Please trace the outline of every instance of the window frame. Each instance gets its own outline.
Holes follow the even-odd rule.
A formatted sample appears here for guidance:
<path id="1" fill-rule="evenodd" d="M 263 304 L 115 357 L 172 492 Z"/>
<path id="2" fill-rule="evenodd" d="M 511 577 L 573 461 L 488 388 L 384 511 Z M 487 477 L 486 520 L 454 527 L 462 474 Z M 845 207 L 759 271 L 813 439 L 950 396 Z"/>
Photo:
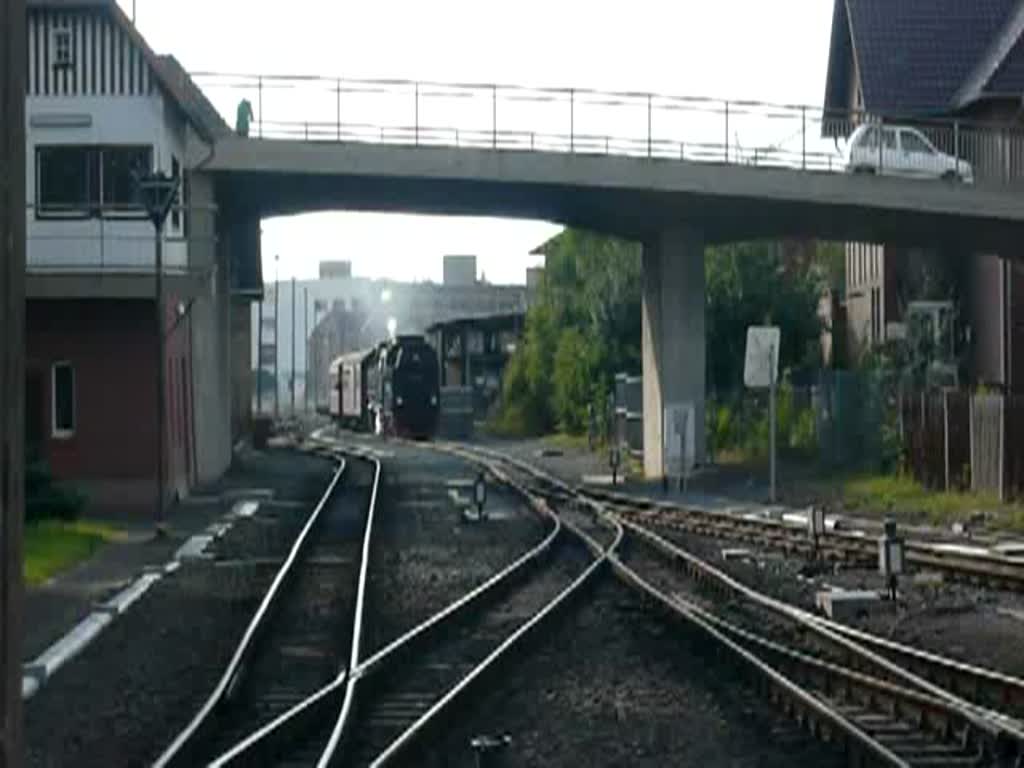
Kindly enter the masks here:
<path id="1" fill-rule="evenodd" d="M 147 212 L 141 202 L 137 208 L 108 208 L 106 201 L 106 172 L 105 167 L 106 153 L 121 150 L 141 150 L 147 154 L 147 164 L 152 168 L 155 147 L 151 144 L 84 144 L 40 143 L 35 145 L 35 184 L 34 207 L 36 220 L 73 220 L 96 219 L 125 220 L 147 220 Z M 43 188 L 42 179 L 44 167 L 43 157 L 49 150 L 79 150 L 84 152 L 86 175 L 86 201 L 78 208 L 58 209 L 43 202 L 42 198 Z"/>
<path id="2" fill-rule="evenodd" d="M 34 204 L 36 219 L 87 219 L 96 217 L 100 198 L 95 189 L 99 181 L 92 165 L 93 158 L 89 145 L 73 144 L 36 144 L 35 149 L 35 197 Z M 86 173 L 86 198 L 80 207 L 59 208 L 42 202 L 43 184 L 43 164 L 42 159 L 45 153 L 54 150 L 84 150 L 84 165 Z"/>
<path id="3" fill-rule="evenodd" d="M 926 154 L 929 156 L 936 156 L 938 151 L 928 140 L 924 135 L 915 129 L 909 128 L 902 128 L 900 131 L 900 148 L 905 152 L 916 154 Z M 913 150 L 905 148 L 904 139 L 907 136 L 911 136 L 916 140 L 920 141 L 925 149 L 924 153 L 918 150 Z"/>
<path id="4" fill-rule="evenodd" d="M 74 365 L 68 360 L 61 360 L 51 363 L 51 438 L 59 440 L 70 440 L 76 435 L 77 426 L 76 375 Z M 70 374 L 71 399 L 70 416 L 70 428 L 65 428 L 58 425 L 57 373 L 59 369 L 67 369 Z"/>
<path id="5" fill-rule="evenodd" d="M 177 182 L 169 217 L 169 224 L 172 231 L 177 234 L 181 234 L 183 230 L 183 178 L 182 167 L 178 157 L 172 154 L 171 157 L 171 175 Z"/>
<path id="6" fill-rule="evenodd" d="M 114 220 L 146 220 L 148 216 L 144 205 L 139 203 L 137 208 L 107 208 L 106 195 L 106 173 L 105 156 L 107 152 L 119 150 L 142 150 L 148 153 L 147 162 L 149 169 L 153 169 L 154 147 L 150 144 L 106 144 L 102 145 L 95 145 L 95 149 L 99 156 L 98 160 L 99 176 L 99 195 L 98 218 L 102 218 Z"/>

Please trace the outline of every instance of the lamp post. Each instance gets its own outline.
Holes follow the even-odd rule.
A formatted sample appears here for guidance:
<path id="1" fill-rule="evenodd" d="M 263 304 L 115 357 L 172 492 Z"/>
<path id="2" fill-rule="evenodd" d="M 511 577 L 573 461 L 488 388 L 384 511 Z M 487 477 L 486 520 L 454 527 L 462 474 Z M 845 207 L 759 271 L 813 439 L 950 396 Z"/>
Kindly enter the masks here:
<path id="1" fill-rule="evenodd" d="M 165 387 L 166 339 L 164 330 L 166 323 L 163 290 L 163 227 L 176 197 L 179 179 L 157 171 L 138 177 L 137 184 L 140 199 L 154 227 L 155 251 L 155 290 L 156 372 L 156 523 L 158 535 L 163 534 L 165 494 L 165 428 L 166 414 Z"/>

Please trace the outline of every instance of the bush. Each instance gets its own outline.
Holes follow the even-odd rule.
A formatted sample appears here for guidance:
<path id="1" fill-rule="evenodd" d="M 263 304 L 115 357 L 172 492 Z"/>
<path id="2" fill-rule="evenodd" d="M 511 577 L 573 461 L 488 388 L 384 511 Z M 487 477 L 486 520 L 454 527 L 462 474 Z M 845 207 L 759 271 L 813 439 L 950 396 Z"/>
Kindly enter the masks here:
<path id="1" fill-rule="evenodd" d="M 85 495 L 75 489 L 56 483 L 46 462 L 34 462 L 26 467 L 25 482 L 25 499 L 26 521 L 32 523 L 50 519 L 69 521 L 77 519 L 85 508 L 87 501 Z"/>
<path id="2" fill-rule="evenodd" d="M 770 427 L 767 393 L 761 396 L 745 393 L 725 403 L 708 400 L 706 421 L 709 444 L 714 455 L 725 453 L 739 454 L 737 458 L 748 460 L 766 459 L 769 455 Z M 801 404 L 791 385 L 782 384 L 777 391 L 776 428 L 777 447 L 780 454 L 811 455 L 817 450 L 817 425 L 813 406 Z"/>

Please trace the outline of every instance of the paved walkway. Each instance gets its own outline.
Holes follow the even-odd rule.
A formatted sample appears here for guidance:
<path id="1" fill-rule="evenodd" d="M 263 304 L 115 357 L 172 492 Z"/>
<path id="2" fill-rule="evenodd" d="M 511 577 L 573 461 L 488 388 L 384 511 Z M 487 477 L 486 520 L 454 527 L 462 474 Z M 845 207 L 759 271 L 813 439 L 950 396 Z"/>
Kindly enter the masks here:
<path id="1" fill-rule="evenodd" d="M 120 520 L 112 522 L 119 529 L 115 539 L 105 544 L 91 557 L 42 585 L 27 589 L 25 605 L 25 632 L 23 638 L 23 658 L 27 661 L 36 657 L 91 611 L 94 605 L 106 599 L 129 584 L 148 566 L 160 565 L 171 559 L 175 551 L 192 535 L 202 530 L 224 512 L 219 495 L 187 501 L 170 512 L 166 536 L 157 539 L 152 522 Z"/>
<path id="2" fill-rule="evenodd" d="M 103 545 L 93 556 L 42 585 L 30 588 L 26 592 L 22 657 L 26 662 L 36 658 L 91 612 L 93 607 L 126 587 L 149 567 L 161 566 L 171 560 L 178 549 L 192 536 L 201 532 L 229 512 L 240 494 L 244 496 L 247 491 L 275 491 L 278 498 L 289 499 L 294 483 L 289 460 L 283 455 L 295 453 L 270 450 L 266 452 L 246 451 L 237 455 L 233 466 L 223 478 L 207 487 L 195 490 L 192 497 L 179 504 L 169 512 L 164 536 L 157 538 L 152 520 L 141 518 L 120 518 L 111 522 L 119 531 L 115 539 Z"/>

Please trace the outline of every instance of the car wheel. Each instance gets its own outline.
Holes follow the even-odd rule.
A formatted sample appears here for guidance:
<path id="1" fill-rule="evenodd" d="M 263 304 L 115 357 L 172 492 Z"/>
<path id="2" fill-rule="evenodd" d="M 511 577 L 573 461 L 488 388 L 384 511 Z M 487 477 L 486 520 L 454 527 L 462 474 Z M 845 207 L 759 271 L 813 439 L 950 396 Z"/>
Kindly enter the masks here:
<path id="1" fill-rule="evenodd" d="M 876 169 L 872 166 L 864 165 L 854 167 L 854 174 L 871 175 L 876 175 Z"/>
<path id="2" fill-rule="evenodd" d="M 947 171 L 942 174 L 941 179 L 948 182 L 959 182 L 963 179 L 954 171 Z"/>

